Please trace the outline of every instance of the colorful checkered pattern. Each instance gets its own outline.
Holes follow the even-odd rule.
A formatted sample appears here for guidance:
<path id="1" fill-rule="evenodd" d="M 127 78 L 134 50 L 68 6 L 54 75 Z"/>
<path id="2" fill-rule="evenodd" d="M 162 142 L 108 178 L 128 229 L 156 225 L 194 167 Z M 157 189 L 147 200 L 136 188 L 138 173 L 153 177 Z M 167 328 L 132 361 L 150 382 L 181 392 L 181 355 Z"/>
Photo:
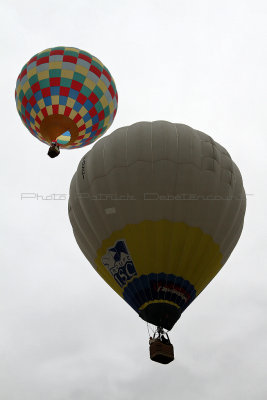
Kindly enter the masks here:
<path id="1" fill-rule="evenodd" d="M 57 144 L 62 145 L 67 145 L 65 144 L 69 143 L 70 139 L 71 139 L 71 135 L 69 131 L 66 131 L 65 133 L 57 137 L 56 140 Z"/>
<path id="2" fill-rule="evenodd" d="M 29 60 L 27 64 L 23 67 L 17 81 L 15 94 L 17 109 L 24 124 L 33 135 L 43 142 L 49 144 L 42 136 L 40 132 L 40 126 L 45 117 L 54 114 L 61 114 L 69 117 L 75 122 L 79 131 L 79 135 L 73 144 L 64 144 L 64 148 L 78 148 L 92 143 L 107 130 L 112 123 L 116 114 L 118 98 L 116 87 L 109 71 L 97 58 L 84 51 L 75 48 L 63 47 L 56 47 L 42 51 Z"/>

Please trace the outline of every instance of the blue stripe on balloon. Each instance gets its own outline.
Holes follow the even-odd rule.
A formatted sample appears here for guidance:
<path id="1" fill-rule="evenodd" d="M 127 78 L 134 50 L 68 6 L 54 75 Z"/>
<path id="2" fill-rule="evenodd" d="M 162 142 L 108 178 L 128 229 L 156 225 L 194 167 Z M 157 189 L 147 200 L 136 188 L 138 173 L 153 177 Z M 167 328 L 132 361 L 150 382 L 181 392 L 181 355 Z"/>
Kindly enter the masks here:
<path id="1" fill-rule="evenodd" d="M 84 118 L 83 116 L 84 123 L 88 122 L 91 118 L 90 114 L 88 113 L 86 114 L 85 114 Z"/>
<path id="2" fill-rule="evenodd" d="M 37 103 L 33 106 L 33 108 L 36 114 L 38 114 L 40 111 L 40 109 Z"/>
<path id="3" fill-rule="evenodd" d="M 30 113 L 32 108 L 31 104 L 28 102 L 26 106 L 26 110 Z"/>
<path id="4" fill-rule="evenodd" d="M 89 110 L 94 106 L 92 102 L 91 102 L 88 98 L 84 104 L 84 107 L 88 110 Z M 88 112 L 89 118 L 90 120 L 91 117 Z"/>
<path id="5" fill-rule="evenodd" d="M 90 136 L 91 139 L 95 138 L 97 135 L 97 131 L 93 132 L 92 132 Z"/>
<path id="6" fill-rule="evenodd" d="M 74 104 L 73 109 L 77 112 L 79 112 L 82 106 L 82 104 L 80 104 L 80 103 L 76 101 Z"/>
<path id="7" fill-rule="evenodd" d="M 66 105 L 67 103 L 68 98 L 65 96 L 59 96 L 59 105 Z"/>
<path id="8" fill-rule="evenodd" d="M 193 285 L 189 281 L 185 280 L 181 277 L 178 277 L 172 274 L 167 274 L 163 273 L 157 274 L 153 273 L 148 275 L 142 275 L 141 277 L 135 278 L 128 284 L 124 290 L 123 295 L 124 298 L 130 306 L 136 310 L 146 303 L 155 300 L 171 301 L 181 307 L 182 313 L 187 308 L 190 303 L 196 298 L 196 291 Z"/>
<path id="9" fill-rule="evenodd" d="M 99 122 L 99 117 L 97 113 L 92 119 L 92 123 L 95 124 Z"/>
<path id="10" fill-rule="evenodd" d="M 51 97 L 46 97 L 45 96 L 44 101 L 46 107 L 50 105 L 52 105 L 52 101 Z"/>
<path id="11" fill-rule="evenodd" d="M 52 96 L 59 95 L 60 93 L 60 87 L 58 86 L 54 86 L 50 87 L 50 92 Z"/>
<path id="12" fill-rule="evenodd" d="M 70 87 L 69 96 L 69 97 L 76 100 L 79 94 L 79 93 L 78 91 L 71 88 Z"/>
<path id="13" fill-rule="evenodd" d="M 41 91 L 37 91 L 34 95 L 34 96 L 36 100 L 37 101 L 41 100 L 43 98 L 42 93 Z"/>

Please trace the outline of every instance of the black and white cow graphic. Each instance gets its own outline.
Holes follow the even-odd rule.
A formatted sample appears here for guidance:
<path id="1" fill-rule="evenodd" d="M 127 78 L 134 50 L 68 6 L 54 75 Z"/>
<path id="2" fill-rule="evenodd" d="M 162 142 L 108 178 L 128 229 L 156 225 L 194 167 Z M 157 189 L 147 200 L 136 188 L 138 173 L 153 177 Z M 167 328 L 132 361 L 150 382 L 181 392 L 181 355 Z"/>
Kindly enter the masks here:
<path id="1" fill-rule="evenodd" d="M 116 242 L 114 246 L 108 249 L 106 254 L 102 258 L 102 262 L 105 267 L 110 273 L 114 278 L 121 288 L 126 285 L 127 281 L 137 274 L 133 261 L 131 257 L 127 248 L 125 240 L 121 239 Z"/>

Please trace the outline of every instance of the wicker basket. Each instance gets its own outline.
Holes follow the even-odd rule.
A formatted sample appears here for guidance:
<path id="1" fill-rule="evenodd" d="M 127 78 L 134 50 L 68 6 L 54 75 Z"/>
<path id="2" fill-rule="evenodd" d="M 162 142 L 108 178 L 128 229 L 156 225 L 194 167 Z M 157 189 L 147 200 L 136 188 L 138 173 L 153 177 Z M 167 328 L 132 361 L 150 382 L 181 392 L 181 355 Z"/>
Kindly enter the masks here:
<path id="1" fill-rule="evenodd" d="M 174 360 L 174 350 L 172 344 L 165 344 L 163 343 L 159 340 L 152 340 L 150 344 L 150 356 L 151 360 L 164 364 L 167 364 Z"/>

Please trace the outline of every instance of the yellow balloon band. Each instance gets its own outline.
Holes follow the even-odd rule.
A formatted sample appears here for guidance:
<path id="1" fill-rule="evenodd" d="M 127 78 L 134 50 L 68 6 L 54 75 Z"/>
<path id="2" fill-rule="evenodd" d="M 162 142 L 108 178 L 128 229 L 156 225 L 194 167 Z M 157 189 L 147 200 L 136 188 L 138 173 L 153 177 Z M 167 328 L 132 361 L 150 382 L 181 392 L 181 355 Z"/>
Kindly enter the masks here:
<path id="1" fill-rule="evenodd" d="M 138 224 L 127 224 L 124 229 L 114 232 L 108 239 L 104 240 L 95 260 L 97 267 L 97 271 L 108 284 L 122 297 L 125 289 L 130 282 L 144 275 L 164 273 L 180 277 L 194 286 L 197 296 L 218 272 L 222 266 L 221 262 L 222 256 L 218 244 L 215 243 L 210 235 L 205 234 L 200 228 L 195 227 L 191 227 L 184 223 L 163 220 L 159 221 L 144 221 Z M 103 258 L 107 253 L 119 240 L 123 240 L 126 244 L 137 274 L 129 277 L 122 288 L 107 266 L 103 265 Z"/>

